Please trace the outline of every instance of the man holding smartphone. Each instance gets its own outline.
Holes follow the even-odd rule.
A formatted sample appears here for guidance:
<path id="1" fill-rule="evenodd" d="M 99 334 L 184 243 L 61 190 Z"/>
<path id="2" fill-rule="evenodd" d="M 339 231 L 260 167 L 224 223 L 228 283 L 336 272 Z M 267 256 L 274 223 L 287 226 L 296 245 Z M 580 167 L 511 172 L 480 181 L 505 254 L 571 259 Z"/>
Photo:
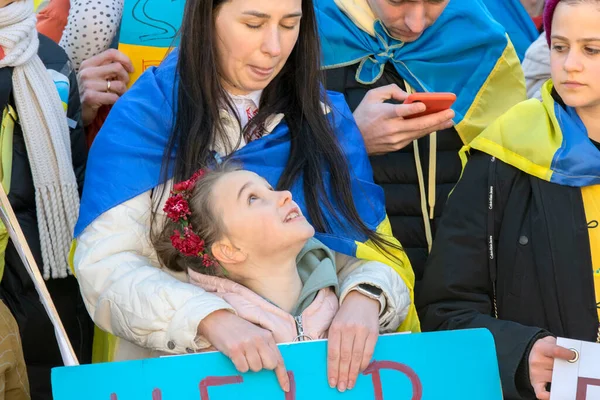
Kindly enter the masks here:
<path id="1" fill-rule="evenodd" d="M 371 157 L 375 181 L 384 188 L 388 212 L 394 236 L 399 239 L 407 253 L 416 275 L 416 294 L 434 236 L 437 220 L 441 216 L 446 199 L 461 176 L 462 167 L 458 152 L 494 120 L 512 106 L 526 98 L 523 74 L 517 55 L 502 26 L 492 19 L 482 0 L 316 0 L 319 22 L 327 89 L 343 92 L 364 138 L 366 147 Z M 426 102 L 403 103 L 412 92 L 452 92 L 458 97 L 452 108 L 411 119 L 412 114 L 427 112 Z"/>

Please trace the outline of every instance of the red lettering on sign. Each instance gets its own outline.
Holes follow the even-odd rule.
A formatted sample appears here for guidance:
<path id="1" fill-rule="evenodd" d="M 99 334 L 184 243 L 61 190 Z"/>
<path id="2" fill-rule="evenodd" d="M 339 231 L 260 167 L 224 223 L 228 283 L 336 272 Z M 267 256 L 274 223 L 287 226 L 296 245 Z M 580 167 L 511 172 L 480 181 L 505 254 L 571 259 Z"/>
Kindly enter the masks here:
<path id="1" fill-rule="evenodd" d="M 221 386 L 225 385 L 242 383 L 243 379 L 242 376 L 236 375 L 237 376 L 217 377 L 206 377 L 201 381 L 199 386 L 200 390 L 201 400 L 209 400 L 208 387 L 215 386 Z"/>
<path id="2" fill-rule="evenodd" d="M 600 386 L 600 379 L 596 379 L 590 378 L 579 377 L 577 383 L 576 400 L 586 400 L 587 396 L 587 390 L 589 386 Z"/>
<path id="3" fill-rule="evenodd" d="M 292 371 L 287 372 L 290 384 L 290 388 L 289 392 L 285 393 L 285 400 L 295 400 L 296 396 L 295 397 L 296 391 L 296 386 L 294 374 Z"/>
<path id="4" fill-rule="evenodd" d="M 373 361 L 362 374 L 365 375 L 372 375 L 372 380 L 374 388 L 375 400 L 383 400 L 383 393 L 380 374 L 380 370 L 385 369 L 398 371 L 406 375 L 409 379 L 412 385 L 413 395 L 411 400 L 420 400 L 422 397 L 422 384 L 416 373 L 407 365 L 390 361 Z"/>

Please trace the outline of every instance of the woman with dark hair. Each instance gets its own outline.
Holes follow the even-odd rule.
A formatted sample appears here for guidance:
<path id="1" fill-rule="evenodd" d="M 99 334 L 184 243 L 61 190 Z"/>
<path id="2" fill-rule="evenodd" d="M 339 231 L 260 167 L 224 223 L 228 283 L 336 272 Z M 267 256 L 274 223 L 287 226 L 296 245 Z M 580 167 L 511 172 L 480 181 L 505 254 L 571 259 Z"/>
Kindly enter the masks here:
<path id="1" fill-rule="evenodd" d="M 116 358 L 140 358 L 154 354 L 195 352 L 211 344 L 231 358 L 239 370 L 275 369 L 284 389 L 287 381 L 278 351 L 269 332 L 236 316 L 227 302 L 188 283 L 186 274 L 162 270 L 149 238 L 165 221 L 163 207 L 173 181 L 180 182 L 215 160 L 231 156 L 245 168 L 261 175 L 276 189 L 290 189 L 302 211 L 317 231 L 316 237 L 335 252 L 335 262 L 349 273 L 340 283 L 340 308 L 329 330 L 328 383 L 342 391 L 352 387 L 360 370 L 368 366 L 381 324 L 391 330 L 419 331 L 419 325 L 412 302 L 413 275 L 407 258 L 391 234 L 381 189 L 375 185 L 363 142 L 343 96 L 322 90 L 319 69 L 320 50 L 312 1 L 190 0 L 186 4 L 180 44 L 159 67 L 147 71 L 115 106 L 92 148 L 80 216 L 75 232 L 77 239 L 74 264 L 89 313 L 99 327 L 120 337 Z M 373 267 L 363 260 L 378 260 L 388 265 Z"/>

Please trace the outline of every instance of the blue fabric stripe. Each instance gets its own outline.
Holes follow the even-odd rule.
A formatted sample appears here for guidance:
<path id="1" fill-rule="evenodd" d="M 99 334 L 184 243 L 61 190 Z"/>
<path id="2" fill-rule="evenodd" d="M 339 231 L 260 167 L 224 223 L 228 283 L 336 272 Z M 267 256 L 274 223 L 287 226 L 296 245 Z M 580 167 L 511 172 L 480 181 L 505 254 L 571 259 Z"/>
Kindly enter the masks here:
<path id="1" fill-rule="evenodd" d="M 164 149 L 171 131 L 175 74 L 177 52 L 173 52 L 159 68 L 153 68 L 145 72 L 132 88 L 117 102 L 91 148 L 79 218 L 74 235 L 78 237 L 90 223 L 104 212 L 159 185 L 159 174 Z M 334 126 L 350 165 L 350 173 L 352 177 L 352 192 L 358 212 L 367 225 L 375 230 L 385 218 L 385 204 L 383 190 L 373 182 L 371 167 L 361 135 L 343 96 L 338 93 L 328 92 Z M 244 168 L 255 172 L 266 178 L 273 186 L 277 184 L 289 157 L 290 147 L 289 130 L 283 121 L 272 133 L 249 144 L 234 154 L 234 158 L 243 164 Z M 337 222 L 335 217 L 324 209 L 325 217 L 331 228 L 329 235 L 319 234 L 315 236 L 332 249 L 353 256 L 357 250 L 355 241 L 362 242 L 367 240 L 366 236 L 349 228 L 347 224 Z M 307 216 L 301 179 L 290 188 L 295 200 Z M 328 175 L 326 172 L 325 186 L 332 199 Z"/>
<path id="2" fill-rule="evenodd" d="M 573 107 L 568 107 L 564 108 L 559 104 L 555 102 L 554 107 L 555 114 L 561 130 L 563 138 L 562 144 L 558 151 L 554 154 L 551 169 L 553 173 L 551 177 L 551 182 L 568 186 L 581 187 L 600 184 L 600 152 L 590 140 L 586 129 L 583 123 Z"/>

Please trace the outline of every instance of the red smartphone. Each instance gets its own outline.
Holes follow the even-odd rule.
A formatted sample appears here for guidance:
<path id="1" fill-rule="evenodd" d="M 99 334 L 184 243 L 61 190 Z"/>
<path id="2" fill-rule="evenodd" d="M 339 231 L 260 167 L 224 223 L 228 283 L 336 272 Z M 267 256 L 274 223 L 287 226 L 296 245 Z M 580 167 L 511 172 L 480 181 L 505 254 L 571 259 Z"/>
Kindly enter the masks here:
<path id="1" fill-rule="evenodd" d="M 413 104 L 411 103 L 421 102 L 425 104 L 426 108 L 424 112 L 414 114 L 404 117 L 404 119 L 411 119 L 432 114 L 449 109 L 456 100 L 456 95 L 452 93 L 443 93 L 414 93 L 409 95 L 403 104 Z"/>

